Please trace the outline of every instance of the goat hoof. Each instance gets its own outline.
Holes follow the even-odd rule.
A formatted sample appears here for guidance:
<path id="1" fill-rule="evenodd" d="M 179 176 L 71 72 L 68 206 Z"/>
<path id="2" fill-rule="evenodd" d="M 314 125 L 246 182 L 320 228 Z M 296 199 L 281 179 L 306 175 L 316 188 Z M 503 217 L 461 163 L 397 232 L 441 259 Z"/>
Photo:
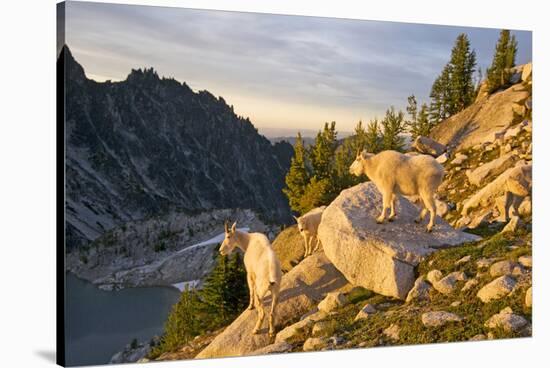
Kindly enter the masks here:
<path id="1" fill-rule="evenodd" d="M 395 216 L 388 218 L 389 223 L 390 222 L 393 222 L 395 220 Z"/>
<path id="2" fill-rule="evenodd" d="M 378 224 L 382 224 L 384 222 L 383 218 L 382 220 L 380 219 L 376 219 L 376 223 Z"/>
<path id="3" fill-rule="evenodd" d="M 430 227 L 426 228 L 426 232 L 429 233 L 433 232 L 432 231 L 432 229 L 433 228 Z"/>
<path id="4" fill-rule="evenodd" d="M 417 224 L 421 223 L 422 221 L 422 220 L 417 218 L 413 220 L 415 221 L 414 222 Z"/>

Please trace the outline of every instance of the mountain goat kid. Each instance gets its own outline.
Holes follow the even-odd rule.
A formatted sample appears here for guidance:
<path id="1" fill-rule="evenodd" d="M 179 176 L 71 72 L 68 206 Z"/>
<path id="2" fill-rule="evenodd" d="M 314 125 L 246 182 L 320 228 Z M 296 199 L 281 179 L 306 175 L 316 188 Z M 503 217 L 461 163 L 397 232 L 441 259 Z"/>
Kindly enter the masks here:
<path id="1" fill-rule="evenodd" d="M 304 239 L 304 258 L 310 255 L 319 248 L 320 241 L 317 236 L 317 232 L 321 219 L 324 210 L 326 206 L 315 208 L 298 218 L 293 216 L 297 223 L 298 229 L 300 233 Z"/>
<path id="2" fill-rule="evenodd" d="M 388 220 L 392 221 L 396 216 L 395 209 L 396 194 L 411 196 L 416 195 L 421 198 L 422 209 L 419 216 L 415 221 L 419 224 L 424 219 L 426 212 L 430 211 L 430 220 L 426 229 L 430 233 L 433 227 L 436 214 L 435 195 L 444 175 L 444 169 L 433 157 L 426 155 L 410 156 L 391 150 L 381 152 L 376 155 L 363 150 L 356 158 L 350 167 L 350 173 L 357 176 L 364 174 L 374 183 L 382 195 L 383 201 L 382 212 L 377 219 L 377 223 L 383 223 L 386 217 L 387 208 L 391 208 Z"/>
<path id="3" fill-rule="evenodd" d="M 253 335 L 258 333 L 264 320 L 265 314 L 262 301 L 267 292 L 271 291 L 271 310 L 269 316 L 269 336 L 273 338 L 275 331 L 274 327 L 275 311 L 278 300 L 281 282 L 282 273 L 280 264 L 267 237 L 263 234 L 259 233 L 248 233 L 236 230 L 236 221 L 229 230 L 227 223 L 225 223 L 225 237 L 219 250 L 220 254 L 224 256 L 231 254 L 234 249 L 238 246 L 244 253 L 244 264 L 247 274 L 247 281 L 250 294 L 250 302 L 248 309 L 258 308 L 258 319 L 253 331 Z"/>

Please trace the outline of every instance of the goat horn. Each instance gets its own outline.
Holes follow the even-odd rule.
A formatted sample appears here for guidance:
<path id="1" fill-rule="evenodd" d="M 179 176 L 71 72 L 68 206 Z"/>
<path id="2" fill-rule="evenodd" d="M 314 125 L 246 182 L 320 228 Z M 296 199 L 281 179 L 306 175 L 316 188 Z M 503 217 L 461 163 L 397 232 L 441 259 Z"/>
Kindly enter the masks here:
<path id="1" fill-rule="evenodd" d="M 229 232 L 228 226 L 228 222 L 229 221 L 225 220 L 224 225 L 224 229 L 226 233 Z"/>

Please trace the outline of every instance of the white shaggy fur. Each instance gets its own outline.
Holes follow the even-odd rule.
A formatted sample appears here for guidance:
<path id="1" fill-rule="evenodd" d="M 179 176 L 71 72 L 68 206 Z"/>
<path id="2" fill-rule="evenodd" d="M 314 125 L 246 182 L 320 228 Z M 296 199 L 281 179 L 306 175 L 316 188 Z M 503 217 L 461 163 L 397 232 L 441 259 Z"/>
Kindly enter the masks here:
<path id="1" fill-rule="evenodd" d="M 310 255 L 319 248 L 320 241 L 317 236 L 318 228 L 321 220 L 322 214 L 326 206 L 315 208 L 298 218 L 294 217 L 298 225 L 298 229 L 300 233 L 304 239 L 304 258 Z"/>
<path id="2" fill-rule="evenodd" d="M 416 222 L 422 222 L 428 210 L 430 214 L 430 220 L 427 226 L 427 232 L 432 230 L 436 214 L 435 195 L 444 175 L 444 168 L 433 157 L 426 155 L 409 156 L 395 151 L 387 150 L 374 155 L 365 151 L 358 154 L 356 159 L 350 167 L 350 173 L 357 176 L 364 174 L 376 185 L 383 198 L 382 212 L 377 219 L 378 224 L 384 222 L 388 208 L 390 208 L 390 214 L 388 220 L 392 221 L 395 217 L 395 204 L 396 194 L 408 196 L 416 195 L 420 196 L 423 207 Z"/>
<path id="3" fill-rule="evenodd" d="M 264 234 L 258 233 L 247 233 L 236 230 L 236 224 L 235 222 L 229 230 L 225 223 L 225 238 L 219 250 L 221 255 L 228 255 L 238 246 L 244 253 L 243 261 L 247 272 L 247 280 L 250 293 L 250 302 L 248 309 L 258 308 L 258 319 L 253 331 L 254 334 L 258 333 L 263 321 L 265 314 L 262 301 L 267 292 L 271 291 L 271 308 L 269 316 L 269 335 L 273 336 L 275 332 L 274 326 L 275 310 L 278 299 L 280 288 L 282 275 L 280 263 L 276 256 L 268 239 Z"/>

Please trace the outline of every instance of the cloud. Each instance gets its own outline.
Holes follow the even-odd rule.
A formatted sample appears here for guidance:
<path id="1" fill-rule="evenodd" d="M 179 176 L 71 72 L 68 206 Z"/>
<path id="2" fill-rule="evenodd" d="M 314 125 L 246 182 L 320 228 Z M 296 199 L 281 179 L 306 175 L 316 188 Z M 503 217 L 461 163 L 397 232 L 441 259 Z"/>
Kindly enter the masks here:
<path id="1" fill-rule="evenodd" d="M 477 53 L 480 66 L 485 69 L 490 62 L 499 30 L 478 28 L 453 27 L 312 17 L 292 16 L 96 3 L 67 2 L 67 41 L 76 58 L 84 67 L 88 76 L 98 79 L 124 79 L 132 68 L 153 66 L 160 74 L 185 81 L 194 89 L 206 89 L 215 95 L 221 95 L 241 114 L 247 116 L 258 126 L 285 127 L 300 124 L 305 128 L 316 129 L 325 121 L 336 120 L 341 130 L 351 130 L 359 118 L 366 120 L 376 115 L 380 116 L 390 104 L 403 109 L 408 94 L 415 93 L 420 100 L 427 100 L 431 83 L 447 61 L 455 38 L 461 32 L 467 33 Z M 515 32 L 519 42 L 519 63 L 531 60 L 531 32 Z"/>

